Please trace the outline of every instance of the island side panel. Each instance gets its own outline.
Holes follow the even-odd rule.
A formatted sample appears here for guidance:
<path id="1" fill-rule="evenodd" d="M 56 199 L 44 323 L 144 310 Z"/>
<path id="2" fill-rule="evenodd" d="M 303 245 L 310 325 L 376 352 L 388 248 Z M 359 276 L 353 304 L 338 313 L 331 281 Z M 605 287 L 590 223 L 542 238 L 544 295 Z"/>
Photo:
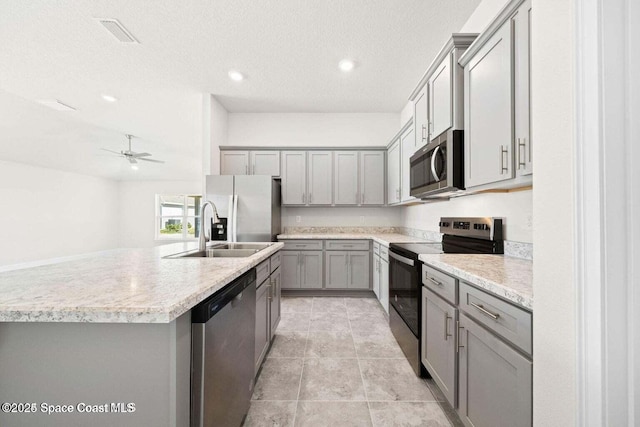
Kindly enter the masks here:
<path id="1" fill-rule="evenodd" d="M 36 403 L 38 412 L 34 414 L 0 413 L 0 424 L 4 427 L 37 425 L 58 426 L 138 426 L 145 425 L 178 427 L 189 426 L 191 321 L 189 312 L 168 324 L 105 324 L 83 323 L 0 323 L 0 402 Z M 43 403 L 54 405 L 73 405 L 73 413 L 45 415 L 41 411 Z M 108 413 L 78 413 L 80 403 L 91 405 L 107 405 Z M 123 403 L 124 413 L 113 413 L 112 403 L 116 405 Z M 128 403 L 135 403 L 135 412 L 126 412 Z"/>

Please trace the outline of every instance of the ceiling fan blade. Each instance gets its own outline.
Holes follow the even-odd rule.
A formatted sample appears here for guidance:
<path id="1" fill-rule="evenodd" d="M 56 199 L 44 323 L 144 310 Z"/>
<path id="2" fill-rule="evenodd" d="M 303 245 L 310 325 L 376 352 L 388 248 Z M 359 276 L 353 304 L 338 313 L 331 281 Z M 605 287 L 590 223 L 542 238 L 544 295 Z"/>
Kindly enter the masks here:
<path id="1" fill-rule="evenodd" d="M 121 156 L 123 156 L 123 153 L 121 152 L 114 151 L 109 149 L 101 148 L 101 150 L 105 151 Z"/>
<path id="2" fill-rule="evenodd" d="M 138 160 L 151 162 L 160 163 L 165 163 L 164 161 L 151 159 L 145 158 L 138 158 Z"/>
<path id="3" fill-rule="evenodd" d="M 132 153 L 132 156 L 136 158 L 147 157 L 152 155 L 152 154 L 145 152 L 143 153 Z"/>
<path id="4" fill-rule="evenodd" d="M 135 158 L 131 157 L 127 157 L 130 163 L 132 164 L 136 164 L 137 162 L 137 160 Z"/>

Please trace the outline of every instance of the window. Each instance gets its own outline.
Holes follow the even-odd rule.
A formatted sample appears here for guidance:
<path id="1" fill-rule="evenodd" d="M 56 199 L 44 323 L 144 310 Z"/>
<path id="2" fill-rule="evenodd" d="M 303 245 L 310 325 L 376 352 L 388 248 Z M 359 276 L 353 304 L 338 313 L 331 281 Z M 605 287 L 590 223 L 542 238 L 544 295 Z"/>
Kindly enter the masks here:
<path id="1" fill-rule="evenodd" d="M 156 195 L 156 238 L 160 240 L 184 240 L 195 239 L 199 237 L 200 225 L 200 220 L 199 215 L 202 196 L 198 195 Z"/>

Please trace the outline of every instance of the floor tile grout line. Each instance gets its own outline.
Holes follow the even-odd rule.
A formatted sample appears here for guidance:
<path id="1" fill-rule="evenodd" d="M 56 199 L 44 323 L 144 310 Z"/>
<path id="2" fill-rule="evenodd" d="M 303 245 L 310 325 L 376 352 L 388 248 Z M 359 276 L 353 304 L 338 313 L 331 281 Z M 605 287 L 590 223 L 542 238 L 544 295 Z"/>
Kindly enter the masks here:
<path id="1" fill-rule="evenodd" d="M 311 301 L 311 313 L 309 317 L 305 343 L 302 360 L 302 364 L 299 382 L 298 393 L 297 392 L 295 411 L 294 409 L 294 414 L 292 422 L 293 426 L 295 426 L 296 416 L 297 418 L 297 412 L 300 400 L 300 395 L 303 376 L 304 371 L 305 359 L 309 337 L 311 325 L 311 318 L 313 311 L 313 306 L 314 298 Z"/>
<path id="2" fill-rule="evenodd" d="M 353 330 L 351 325 L 351 321 L 352 320 L 348 319 L 351 336 L 351 338 L 354 343 L 354 349 L 356 353 L 356 358 L 359 371 L 363 388 L 365 399 L 367 403 L 368 412 L 372 427 L 374 426 L 373 418 L 369 401 L 367 390 L 365 383 L 363 374 L 360 362 L 360 357 L 359 359 L 357 348 L 355 348 L 355 341 L 353 335 Z"/>

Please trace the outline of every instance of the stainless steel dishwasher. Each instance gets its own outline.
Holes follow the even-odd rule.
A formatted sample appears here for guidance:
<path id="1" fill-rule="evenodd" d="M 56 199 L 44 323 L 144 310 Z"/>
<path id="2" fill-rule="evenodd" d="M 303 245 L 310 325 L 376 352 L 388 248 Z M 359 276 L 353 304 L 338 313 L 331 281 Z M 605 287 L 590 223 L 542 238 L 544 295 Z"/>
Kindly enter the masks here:
<path id="1" fill-rule="evenodd" d="M 253 389 L 254 371 L 256 288 L 256 273 L 254 268 L 230 284 L 221 292 L 215 294 L 195 307 L 192 312 L 192 367 L 191 390 L 191 427 L 226 426 L 240 426 L 248 410 Z"/>

